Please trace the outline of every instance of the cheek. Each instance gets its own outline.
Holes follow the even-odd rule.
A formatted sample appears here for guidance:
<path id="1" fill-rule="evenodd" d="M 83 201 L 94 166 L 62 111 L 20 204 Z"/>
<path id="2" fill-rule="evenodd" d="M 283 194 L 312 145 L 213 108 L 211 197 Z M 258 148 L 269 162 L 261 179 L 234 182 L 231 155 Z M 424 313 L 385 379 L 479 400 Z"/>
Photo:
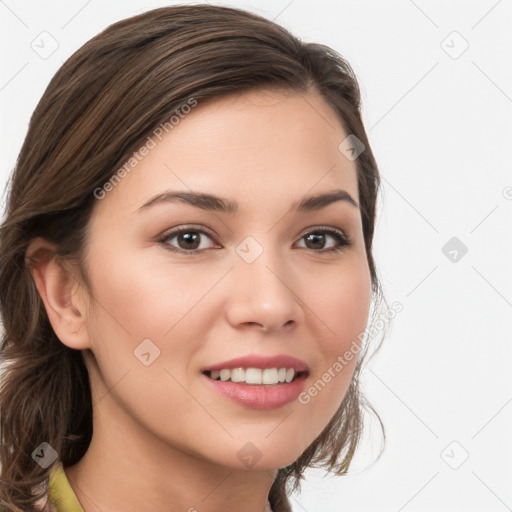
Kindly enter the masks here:
<path id="1" fill-rule="evenodd" d="M 309 418 L 306 423 L 311 437 L 317 437 L 333 416 L 345 397 L 350 385 L 360 352 L 362 335 L 367 325 L 371 296 L 371 280 L 367 267 L 360 262 L 353 265 L 347 265 L 338 272 L 316 280 L 316 293 L 311 293 L 307 296 L 317 324 L 316 337 L 317 365 L 308 385 L 298 399 L 298 407 L 304 407 L 303 412 Z"/>
<path id="2" fill-rule="evenodd" d="M 167 263 L 157 252 L 155 258 L 148 257 L 152 251 L 148 250 L 143 258 L 133 251 L 131 257 L 128 250 L 124 259 L 106 255 L 97 259 L 98 263 L 95 267 L 93 286 L 95 293 L 96 312 L 89 322 L 94 353 L 105 371 L 105 379 L 114 378 L 134 365 L 138 368 L 137 352 L 145 346 L 158 355 L 151 367 L 169 368 L 173 371 L 185 372 L 194 352 L 198 349 L 212 320 L 218 312 L 214 303 L 215 285 L 219 279 L 219 272 L 213 272 L 207 266 Z M 117 375 L 106 375 L 113 372 Z"/>
<path id="3" fill-rule="evenodd" d="M 115 320 L 119 327 L 136 336 L 147 336 L 152 335 L 161 338 L 185 317 L 212 286 L 216 279 L 205 267 L 181 265 L 165 263 L 165 260 L 154 261 L 150 258 L 127 257 L 121 260 L 107 261 L 98 266 L 95 283 L 98 294 L 105 308 L 111 315 L 110 321 Z"/>
<path id="4" fill-rule="evenodd" d="M 154 421 L 150 415 L 143 419 L 146 411 L 159 411 L 166 424 L 170 424 L 170 404 L 186 413 L 194 411 L 195 403 L 178 382 L 188 387 L 189 367 L 204 338 L 201 334 L 209 320 L 204 315 L 211 303 L 205 304 L 205 296 L 218 279 L 217 275 L 188 268 L 175 265 L 127 257 L 122 260 L 103 258 L 101 265 L 97 264 L 93 282 L 95 310 L 88 323 L 91 334 L 92 351 L 97 361 L 99 374 L 94 377 L 101 397 L 106 394 L 105 389 L 112 390 L 109 394 L 130 416 L 139 418 L 149 427 Z"/>
<path id="5" fill-rule="evenodd" d="M 313 291 L 308 294 L 311 309 L 318 318 L 318 322 L 324 326 L 323 346 L 321 347 L 325 354 L 332 358 L 333 354 L 344 352 L 354 339 L 359 340 L 358 336 L 365 331 L 368 318 L 371 296 L 371 281 L 368 268 L 364 261 L 354 259 L 354 262 L 340 267 L 340 271 L 316 275 L 315 283 L 311 282 L 308 287 Z"/>

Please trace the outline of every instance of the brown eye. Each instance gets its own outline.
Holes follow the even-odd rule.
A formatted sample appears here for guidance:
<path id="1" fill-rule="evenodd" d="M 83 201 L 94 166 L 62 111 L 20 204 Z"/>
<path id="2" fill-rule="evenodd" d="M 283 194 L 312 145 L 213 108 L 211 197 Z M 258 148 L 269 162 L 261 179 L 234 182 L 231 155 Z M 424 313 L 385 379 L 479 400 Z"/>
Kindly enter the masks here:
<path id="1" fill-rule="evenodd" d="M 165 245 L 167 249 L 175 252 L 194 253 L 198 252 L 209 247 L 208 243 L 204 243 L 205 238 L 212 240 L 211 236 L 202 230 L 187 228 L 181 228 L 183 229 L 173 231 L 163 237 L 158 241 Z M 175 239 L 174 243 L 170 242 Z"/>
<path id="2" fill-rule="evenodd" d="M 196 232 L 184 232 L 176 235 L 178 244 L 182 249 L 187 250 L 193 250 L 198 248 L 200 244 L 200 235 Z"/>
<path id="3" fill-rule="evenodd" d="M 308 248 L 315 249 L 323 249 L 324 247 L 326 236 L 324 233 L 310 233 L 304 237 L 306 241 L 306 246 L 307 244 Z"/>
<path id="4" fill-rule="evenodd" d="M 350 246 L 351 246 L 351 241 L 342 232 L 335 229 L 325 227 L 327 228 L 321 228 L 310 232 L 302 237 L 301 240 L 305 240 L 306 248 L 311 249 L 317 252 L 327 252 L 338 251 Z M 326 248 L 325 245 L 329 238 L 333 239 L 336 243 L 332 246 Z"/>

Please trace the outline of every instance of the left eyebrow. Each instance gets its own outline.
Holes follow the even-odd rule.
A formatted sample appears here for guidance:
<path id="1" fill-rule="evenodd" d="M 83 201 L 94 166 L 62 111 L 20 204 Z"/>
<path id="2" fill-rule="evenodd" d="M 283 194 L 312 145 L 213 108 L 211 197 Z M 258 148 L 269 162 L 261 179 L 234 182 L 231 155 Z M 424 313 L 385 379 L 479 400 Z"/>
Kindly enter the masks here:
<path id="1" fill-rule="evenodd" d="M 297 212 L 308 212 L 318 210 L 338 201 L 344 201 L 356 208 L 360 208 L 358 204 L 346 190 L 336 189 L 329 192 L 307 197 L 302 200 L 298 205 L 294 204 Z"/>
<path id="2" fill-rule="evenodd" d="M 156 204 L 169 202 L 182 201 L 201 209 L 234 215 L 238 214 L 239 208 L 237 201 L 223 198 L 210 194 L 205 193 L 181 191 L 168 191 L 155 196 L 136 210 L 134 211 L 139 212 L 148 208 Z M 346 190 L 338 189 L 324 193 L 306 197 L 299 202 L 294 203 L 292 207 L 299 213 L 315 211 L 322 209 L 335 202 L 342 201 L 347 203 L 356 208 L 360 208 L 358 204 Z"/>

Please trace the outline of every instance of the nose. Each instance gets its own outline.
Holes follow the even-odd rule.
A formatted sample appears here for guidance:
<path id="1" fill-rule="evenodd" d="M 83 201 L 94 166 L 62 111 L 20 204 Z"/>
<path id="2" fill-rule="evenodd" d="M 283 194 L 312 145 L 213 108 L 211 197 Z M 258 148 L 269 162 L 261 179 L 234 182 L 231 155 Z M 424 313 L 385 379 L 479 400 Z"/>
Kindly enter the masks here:
<path id="1" fill-rule="evenodd" d="M 227 299 L 226 312 L 227 319 L 234 328 L 256 328 L 265 332 L 284 330 L 289 330 L 302 321 L 304 313 L 299 296 L 297 276 L 282 255 L 267 248 L 262 253 L 255 261 L 249 262 L 236 254 L 234 261 L 234 267 L 230 274 L 230 281 L 229 298 Z"/>

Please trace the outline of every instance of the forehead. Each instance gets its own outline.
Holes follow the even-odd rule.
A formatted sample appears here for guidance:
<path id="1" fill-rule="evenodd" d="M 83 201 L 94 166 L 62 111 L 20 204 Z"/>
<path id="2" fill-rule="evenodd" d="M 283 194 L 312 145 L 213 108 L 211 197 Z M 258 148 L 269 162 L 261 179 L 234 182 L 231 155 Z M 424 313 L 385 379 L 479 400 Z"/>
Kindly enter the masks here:
<path id="1" fill-rule="evenodd" d="M 286 91 L 256 90 L 200 102 L 159 138 L 152 136 L 153 146 L 106 195 L 97 209 L 110 209 L 111 213 L 135 210 L 153 195 L 172 188 L 191 189 L 229 197 L 252 200 L 255 205 L 283 201 L 284 197 L 293 196 L 293 200 L 307 193 L 341 187 L 345 189 L 358 201 L 356 164 L 342 155 L 338 147 L 347 136 L 336 114 L 320 95 Z"/>

